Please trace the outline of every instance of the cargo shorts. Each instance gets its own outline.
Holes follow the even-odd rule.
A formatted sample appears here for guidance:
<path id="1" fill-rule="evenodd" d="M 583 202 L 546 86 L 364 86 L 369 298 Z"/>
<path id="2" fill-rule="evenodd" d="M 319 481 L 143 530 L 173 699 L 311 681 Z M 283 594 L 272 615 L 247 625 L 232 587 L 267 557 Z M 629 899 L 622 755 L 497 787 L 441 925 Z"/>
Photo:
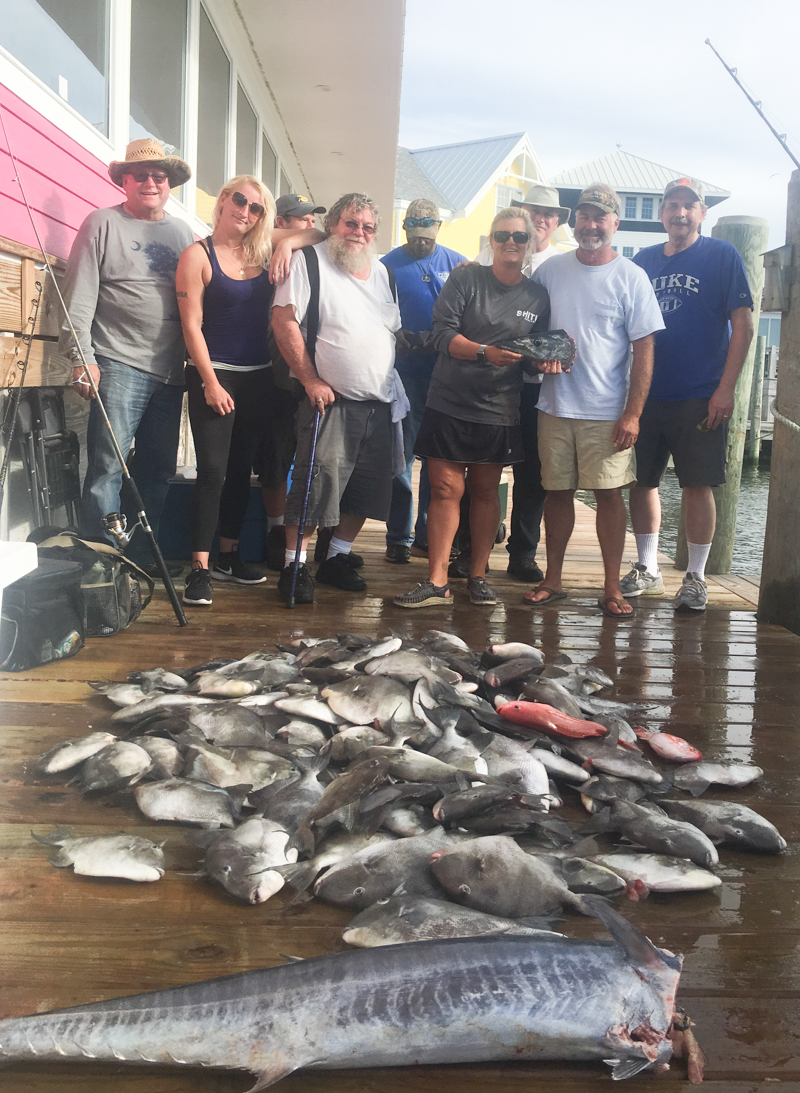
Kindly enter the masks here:
<path id="1" fill-rule="evenodd" d="M 575 419 L 556 417 L 539 409 L 538 426 L 538 440 L 540 460 L 542 465 L 542 486 L 549 491 L 560 491 L 580 489 L 603 490 L 619 488 L 632 485 L 636 480 L 636 457 L 634 447 L 619 452 L 615 447 L 612 439 L 616 421 Z"/>

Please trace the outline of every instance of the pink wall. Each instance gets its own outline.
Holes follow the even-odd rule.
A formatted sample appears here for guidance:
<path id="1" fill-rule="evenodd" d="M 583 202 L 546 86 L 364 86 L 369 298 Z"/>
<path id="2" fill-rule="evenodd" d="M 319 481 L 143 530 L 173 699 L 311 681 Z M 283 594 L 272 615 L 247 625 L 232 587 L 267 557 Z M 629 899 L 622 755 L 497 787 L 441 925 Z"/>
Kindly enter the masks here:
<path id="1" fill-rule="evenodd" d="M 38 229 L 48 253 L 63 258 L 67 257 L 78 228 L 92 209 L 119 204 L 125 195 L 108 179 L 107 166 L 7 88 L 0 83 L 0 107 L 10 143 Z M 14 180 L 14 172 L 5 138 L 0 128 L 0 235 L 31 247 L 39 247 L 18 185 Z"/>

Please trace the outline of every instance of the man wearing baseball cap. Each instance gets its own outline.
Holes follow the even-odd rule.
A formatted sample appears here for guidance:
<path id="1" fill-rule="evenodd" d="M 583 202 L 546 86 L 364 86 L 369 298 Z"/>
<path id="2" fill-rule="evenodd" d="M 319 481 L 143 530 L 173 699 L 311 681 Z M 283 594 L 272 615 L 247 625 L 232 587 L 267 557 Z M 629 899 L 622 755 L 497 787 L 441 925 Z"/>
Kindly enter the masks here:
<path id="1" fill-rule="evenodd" d="M 65 299 L 76 332 L 120 448 L 126 456 L 135 439 L 135 453 L 130 466 L 155 535 L 171 477 L 175 473 L 184 382 L 184 344 L 176 296 L 175 277 L 179 256 L 195 239 L 191 226 L 164 211 L 171 190 L 191 177 L 190 167 L 176 155 L 167 155 L 159 142 L 147 137 L 129 143 L 124 161 L 113 161 L 108 168 L 109 177 L 124 192 L 124 203 L 90 212 L 79 229 L 67 262 L 64 280 Z M 66 326 L 62 330 L 62 351 L 75 361 L 72 380 L 76 391 L 91 403 L 87 439 L 88 468 L 82 494 L 82 531 L 93 539 L 107 538 L 102 518 L 120 510 L 121 466 Z M 144 536 L 134 536 L 126 553 L 157 577 Z"/>
<path id="2" fill-rule="evenodd" d="M 631 520 L 637 543 L 638 560 L 621 582 L 625 597 L 664 595 L 664 585 L 656 561 L 661 514 L 659 486 L 671 453 L 685 502 L 688 569 L 674 601 L 675 610 L 688 613 L 705 611 L 707 594 L 704 572 L 715 529 L 716 511 L 712 487 L 725 483 L 728 422 L 733 412 L 735 386 L 753 335 L 753 303 L 742 259 L 730 242 L 699 234 L 707 211 L 703 183 L 685 176 L 668 182 L 658 211 L 669 241 L 640 250 L 633 260 L 650 278 L 664 319 L 665 329 L 656 333 L 653 379 L 636 443 L 637 483 L 630 493 Z"/>
<path id="3" fill-rule="evenodd" d="M 566 597 L 562 584 L 563 559 L 574 524 L 574 493 L 577 488 L 593 490 L 597 504 L 597 533 L 604 561 L 605 587 L 598 605 L 605 616 L 628 619 L 633 611 L 620 592 L 620 570 L 627 522 L 622 490 L 636 479 L 634 444 L 652 373 L 653 333 L 664 325 L 653 290 L 644 272 L 613 249 L 611 242 L 619 224 L 620 200 L 615 191 L 603 183 L 592 183 L 579 196 L 574 230 L 578 250 L 548 259 L 532 276 L 549 292 L 551 308 L 550 329 L 565 329 L 577 342 L 577 354 L 569 373 L 562 373 L 559 366 L 544 377 L 539 403 L 539 444 L 543 484 L 547 492 L 545 510 L 547 569 L 543 584 L 523 597 L 534 608 Z"/>
<path id="4" fill-rule="evenodd" d="M 315 206 L 311 200 L 304 195 L 294 194 L 289 194 L 276 199 L 276 227 L 298 229 L 315 227 L 315 213 L 323 214 L 327 211 L 325 207 Z"/>
<path id="5" fill-rule="evenodd" d="M 396 366 L 410 403 L 410 411 L 403 420 L 403 435 L 406 469 L 393 479 L 391 508 L 387 522 L 386 560 L 398 564 L 409 563 L 412 544 L 419 553 L 427 554 L 427 516 L 430 494 L 426 460 L 422 460 L 416 524 L 411 479 L 414 462 L 414 446 L 425 408 L 431 378 L 437 355 L 430 343 L 433 327 L 433 306 L 452 269 L 467 260 L 464 256 L 437 243 L 436 239 L 441 223 L 438 207 L 430 200 L 419 198 L 409 202 L 403 223 L 407 241 L 380 260 L 394 271 L 402 324 L 397 336 Z"/>

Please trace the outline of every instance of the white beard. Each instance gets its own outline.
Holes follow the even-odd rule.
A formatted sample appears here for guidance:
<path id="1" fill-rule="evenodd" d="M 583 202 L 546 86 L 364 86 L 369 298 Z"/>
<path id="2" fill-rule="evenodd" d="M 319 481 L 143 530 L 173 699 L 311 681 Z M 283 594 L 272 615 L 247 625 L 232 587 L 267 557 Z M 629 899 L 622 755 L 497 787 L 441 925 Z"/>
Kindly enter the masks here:
<path id="1" fill-rule="evenodd" d="M 337 236 L 330 236 L 326 242 L 330 256 L 338 267 L 352 274 L 359 273 L 369 266 L 376 254 L 375 244 L 371 240 L 362 250 L 354 251 L 346 241 Z"/>

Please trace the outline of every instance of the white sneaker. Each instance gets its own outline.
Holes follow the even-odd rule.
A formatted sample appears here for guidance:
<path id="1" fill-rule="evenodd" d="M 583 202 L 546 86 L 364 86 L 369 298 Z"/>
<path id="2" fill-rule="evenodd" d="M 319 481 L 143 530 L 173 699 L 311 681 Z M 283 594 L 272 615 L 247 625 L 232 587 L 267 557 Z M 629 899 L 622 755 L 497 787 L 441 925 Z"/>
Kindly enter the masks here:
<path id="1" fill-rule="evenodd" d="M 642 563 L 632 561 L 632 570 L 621 579 L 620 585 L 623 596 L 627 598 L 642 596 L 660 596 L 665 594 L 665 588 L 660 570 L 655 574 L 650 573 Z"/>
<path id="2" fill-rule="evenodd" d="M 681 587 L 674 599 L 674 611 L 686 613 L 705 611 L 707 604 L 707 586 L 705 581 L 694 572 L 686 572 Z"/>

